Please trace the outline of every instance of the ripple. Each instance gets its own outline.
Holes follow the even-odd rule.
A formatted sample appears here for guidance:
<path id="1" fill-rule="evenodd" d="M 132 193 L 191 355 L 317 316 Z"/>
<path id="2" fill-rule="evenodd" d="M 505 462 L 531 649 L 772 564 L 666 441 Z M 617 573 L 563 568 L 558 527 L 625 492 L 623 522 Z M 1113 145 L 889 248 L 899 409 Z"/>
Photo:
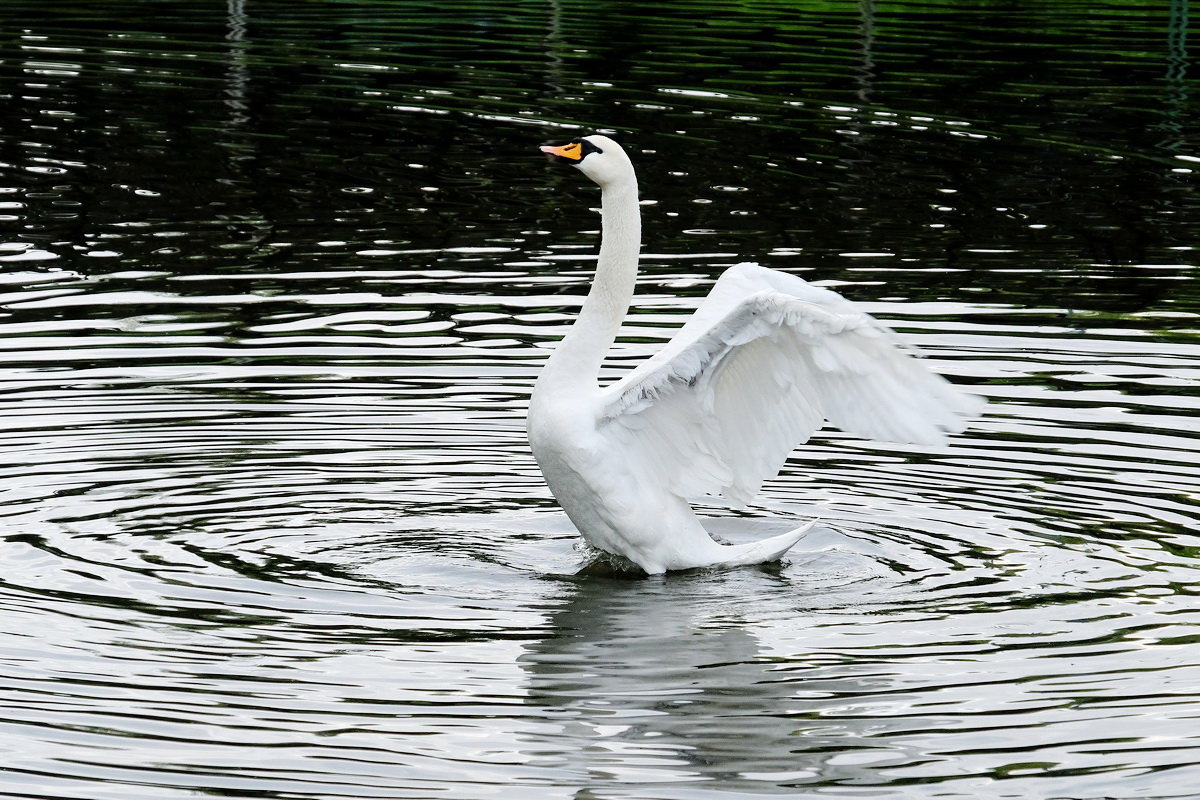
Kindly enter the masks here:
<path id="1" fill-rule="evenodd" d="M 842 9 L 686 2 L 638 9 L 577 1 L 501 8 L 379 0 L 368 5 L 175 4 L 167 17 L 136 0 L 120 22 L 100 6 L 13 2 L 20 26 L 3 37 L 6 115 L 0 216 L 9 226 L 0 247 L 0 612 L 10 633 L 0 653 L 0 732 L 12 758 L 0 784 L 12 797 L 170 800 L 207 794 L 284 797 L 581 796 L 691 800 L 719 793 L 935 797 L 1191 797 L 1200 778 L 1195 734 L 1197 462 L 1196 204 L 1191 185 L 1186 68 L 1178 17 L 1109 3 L 1010 11 L 939 2 Z M 637 301 L 603 377 L 614 379 L 665 342 L 728 264 L 754 259 L 837 289 L 885 320 L 955 381 L 991 399 L 987 414 L 945 448 L 897 447 L 825 430 L 795 454 L 748 511 L 705 500 L 706 525 L 729 541 L 749 541 L 819 516 L 820 524 L 782 564 L 638 579 L 584 549 L 540 478 L 523 436 L 526 397 L 545 354 L 575 316 L 596 258 L 595 190 L 536 159 L 537 128 L 570 131 L 605 128 L 630 143 L 641 172 L 646 240 Z"/>

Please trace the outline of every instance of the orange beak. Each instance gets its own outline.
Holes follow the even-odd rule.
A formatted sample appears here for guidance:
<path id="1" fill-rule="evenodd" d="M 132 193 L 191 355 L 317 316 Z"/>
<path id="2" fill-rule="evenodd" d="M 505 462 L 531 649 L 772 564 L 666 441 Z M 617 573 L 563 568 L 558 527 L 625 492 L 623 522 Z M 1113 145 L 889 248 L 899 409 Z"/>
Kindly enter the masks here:
<path id="1" fill-rule="evenodd" d="M 582 145 L 578 142 L 574 142 L 566 145 L 558 146 L 553 146 L 545 145 L 540 147 L 541 151 L 549 155 L 556 156 L 574 162 L 580 161 L 583 155 L 582 150 Z"/>

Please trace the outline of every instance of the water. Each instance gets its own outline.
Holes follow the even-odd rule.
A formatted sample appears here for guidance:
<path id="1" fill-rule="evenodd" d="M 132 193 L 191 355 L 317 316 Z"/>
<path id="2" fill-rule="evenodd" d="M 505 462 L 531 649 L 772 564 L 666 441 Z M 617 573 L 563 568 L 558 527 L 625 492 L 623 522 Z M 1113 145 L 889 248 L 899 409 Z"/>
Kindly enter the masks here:
<path id="1" fill-rule="evenodd" d="M 679 2 L 660 7 L 607 3 L 198 2 L 9 3 L 2 8 L 0 160 L 1 552 L 0 795 L 17 798 L 725 798 L 750 796 L 956 798 L 1200 798 L 1200 620 L 1196 609 L 1200 391 L 1196 92 L 1187 3 Z M 704 507 L 725 537 L 745 541 L 819 514 L 826 522 L 782 565 L 651 579 L 596 573 L 542 482 L 523 439 L 523 405 L 543 357 L 570 322 L 589 275 L 597 233 L 595 188 L 540 159 L 535 146 L 583 127 L 613 131 L 636 155 L 645 197 L 646 257 L 634 313 L 609 367 L 614 376 L 665 340 L 726 264 L 755 259 L 837 288 L 891 323 L 956 381 L 992 399 L 987 415 L 945 450 L 869 443 L 829 430 L 798 452 L 749 513 Z"/>

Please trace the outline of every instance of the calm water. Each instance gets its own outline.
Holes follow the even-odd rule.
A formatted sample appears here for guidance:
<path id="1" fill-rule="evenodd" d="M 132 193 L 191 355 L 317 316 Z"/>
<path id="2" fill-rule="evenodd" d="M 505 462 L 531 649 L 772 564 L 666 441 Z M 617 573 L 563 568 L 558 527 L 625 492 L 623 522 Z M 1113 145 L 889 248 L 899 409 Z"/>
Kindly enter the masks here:
<path id="1" fill-rule="evenodd" d="M 1200 389 L 1200 132 L 1188 2 L 671 2 L 663 8 L 602 0 L 500 3 L 8 0 L 0 11 L 0 359 L 0 767 L 0 795 L 16 798 L 483 798 L 692 800 L 757 796 L 923 798 L 1200 798 Z M 540 158 L 535 145 L 579 129 L 614 131 L 637 157 L 646 205 L 646 260 L 632 319 L 610 365 L 614 376 L 665 340 L 726 264 L 754 259 L 832 286 L 888 320 L 954 380 L 992 399 L 987 415 L 946 449 L 886 446 L 827 431 L 796 455 L 748 515 L 714 503 L 705 510 L 728 539 L 748 540 L 818 514 L 826 521 L 783 565 L 650 579 L 579 573 L 589 559 L 542 482 L 523 438 L 525 400 L 541 361 L 570 321 L 589 277 L 598 228 L 594 187 Z"/>

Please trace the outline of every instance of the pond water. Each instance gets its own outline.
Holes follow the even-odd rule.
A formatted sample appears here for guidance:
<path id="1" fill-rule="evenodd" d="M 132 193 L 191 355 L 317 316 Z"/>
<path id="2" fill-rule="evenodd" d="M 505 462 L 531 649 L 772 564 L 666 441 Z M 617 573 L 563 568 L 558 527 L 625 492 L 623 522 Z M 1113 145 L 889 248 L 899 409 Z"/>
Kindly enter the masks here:
<path id="1" fill-rule="evenodd" d="M 0 616 L 0 795 L 16 798 L 545 798 L 678 800 L 742 797 L 1065 798 L 1200 797 L 1200 390 L 1200 140 L 1188 2 L 905 2 L 830 0 L 668 3 L 201 0 L 58 3 L 8 0 L 0 12 L 0 232 Z M 641 176 L 646 238 L 639 296 L 607 371 L 617 376 L 666 340 L 726 265 L 752 259 L 836 288 L 894 326 L 952 380 L 991 400 L 986 414 L 947 448 L 889 446 L 826 430 L 795 455 L 747 513 L 713 501 L 702 508 L 727 538 L 746 541 L 815 515 L 824 521 L 781 565 L 652 578 L 580 572 L 590 560 L 542 481 L 523 437 L 524 404 L 541 362 L 574 316 L 595 259 L 598 193 L 581 176 L 546 163 L 536 145 L 583 130 L 611 132 L 633 152 Z"/>

